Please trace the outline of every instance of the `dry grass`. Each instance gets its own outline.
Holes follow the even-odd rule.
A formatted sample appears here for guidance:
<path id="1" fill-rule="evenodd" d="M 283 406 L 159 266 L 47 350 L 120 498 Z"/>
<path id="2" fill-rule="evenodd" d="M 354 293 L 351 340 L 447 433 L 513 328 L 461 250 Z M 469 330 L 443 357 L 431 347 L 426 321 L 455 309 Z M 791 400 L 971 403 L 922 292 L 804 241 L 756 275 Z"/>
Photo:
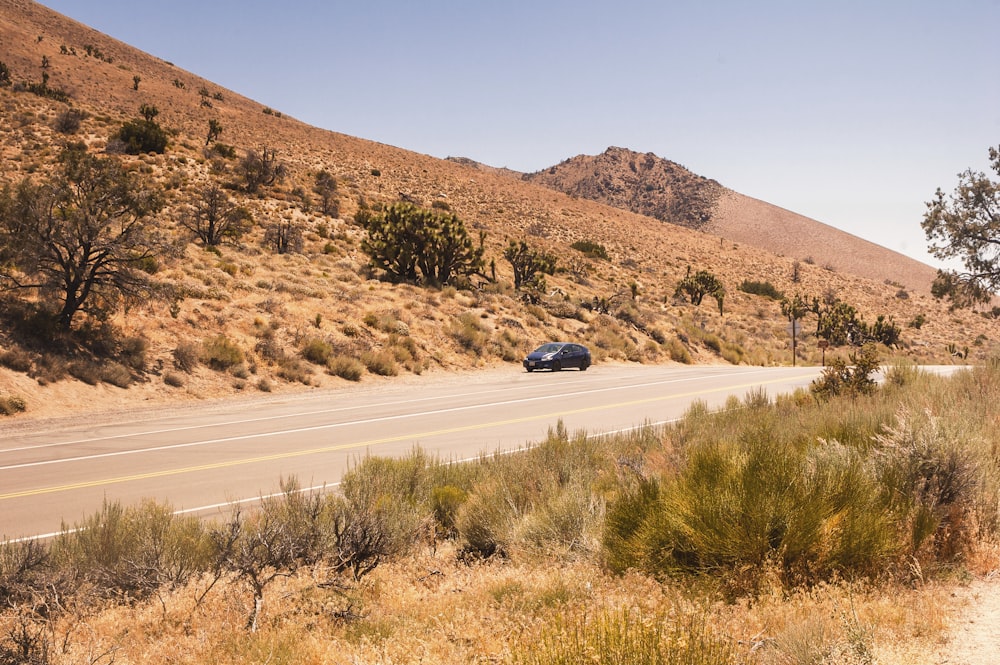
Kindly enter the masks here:
<path id="1" fill-rule="evenodd" d="M 69 617 L 58 622 L 51 637 L 67 641 L 68 650 L 53 663 L 87 661 L 100 653 L 114 654 L 116 662 L 141 662 L 147 665 L 173 664 L 356 663 L 361 662 L 434 664 L 512 662 L 512 654 L 544 639 L 551 627 L 628 609 L 648 618 L 658 617 L 667 625 L 700 617 L 748 663 L 767 665 L 817 662 L 907 664 L 931 662 L 923 657 L 941 647 L 948 627 L 945 619 L 956 602 L 945 587 L 930 584 L 916 589 L 896 588 L 889 597 L 884 590 L 848 585 L 826 585 L 789 595 L 779 591 L 745 603 L 725 604 L 702 600 L 681 589 L 636 576 L 613 577 L 591 564 L 577 562 L 554 567 L 542 559 L 469 565 L 458 563 L 451 548 L 445 547 L 381 567 L 358 584 L 347 584 L 317 569 L 277 583 L 269 592 L 257 634 L 242 630 L 250 595 L 235 586 L 211 592 L 200 605 L 196 602 L 206 583 L 197 582 L 146 603 Z"/>

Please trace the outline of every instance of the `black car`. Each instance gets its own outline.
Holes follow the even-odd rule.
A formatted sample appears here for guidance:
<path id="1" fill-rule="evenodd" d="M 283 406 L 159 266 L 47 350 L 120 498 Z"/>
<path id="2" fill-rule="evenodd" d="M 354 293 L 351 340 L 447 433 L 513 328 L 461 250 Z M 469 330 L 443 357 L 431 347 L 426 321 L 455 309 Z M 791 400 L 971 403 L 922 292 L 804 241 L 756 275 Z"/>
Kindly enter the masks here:
<path id="1" fill-rule="evenodd" d="M 550 369 L 555 372 L 565 368 L 575 367 L 584 372 L 591 364 L 591 355 L 588 349 L 580 344 L 568 343 L 550 342 L 539 347 L 527 355 L 523 362 L 525 369 L 530 372 L 536 369 Z"/>

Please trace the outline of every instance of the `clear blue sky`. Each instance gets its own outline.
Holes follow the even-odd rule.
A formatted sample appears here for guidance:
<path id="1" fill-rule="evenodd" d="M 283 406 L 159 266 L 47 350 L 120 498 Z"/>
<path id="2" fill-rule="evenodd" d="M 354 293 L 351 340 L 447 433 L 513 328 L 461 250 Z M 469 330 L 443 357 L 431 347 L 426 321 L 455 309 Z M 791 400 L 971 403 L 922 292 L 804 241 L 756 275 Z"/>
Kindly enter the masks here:
<path id="1" fill-rule="evenodd" d="M 142 50 L 313 125 L 439 157 L 461 156 L 526 172 L 539 170 L 579 154 L 596 154 L 613 145 L 658 154 L 740 192 L 801 213 L 932 264 L 920 226 L 925 206 L 938 186 L 950 192 L 964 169 L 987 170 L 987 148 L 1000 142 L 1000 0 L 733 1 L 691 0 L 508 0 L 500 3 L 471 0 L 267 0 L 170 0 L 42 0 L 45 5 Z"/>

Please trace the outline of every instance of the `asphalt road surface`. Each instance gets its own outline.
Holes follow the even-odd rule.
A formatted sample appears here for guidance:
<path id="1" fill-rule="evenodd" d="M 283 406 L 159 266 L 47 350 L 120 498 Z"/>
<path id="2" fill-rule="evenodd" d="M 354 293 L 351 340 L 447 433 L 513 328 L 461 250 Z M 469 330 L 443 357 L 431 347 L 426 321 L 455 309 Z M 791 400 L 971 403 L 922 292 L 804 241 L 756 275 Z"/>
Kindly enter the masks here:
<path id="1" fill-rule="evenodd" d="M 772 397 L 808 385 L 820 372 L 819 368 L 683 367 L 597 365 L 584 372 L 575 371 L 527 373 L 520 369 L 410 378 L 400 383 L 365 386 L 183 406 L 131 414 L 99 414 L 56 423 L 0 424 L 0 540 L 51 535 L 98 511 L 105 500 L 131 505 L 147 498 L 168 503 L 179 512 L 212 515 L 239 501 L 250 502 L 279 490 L 280 479 L 295 476 L 303 487 L 335 487 L 344 472 L 365 455 L 402 456 L 418 447 L 445 460 L 469 459 L 485 453 L 522 448 L 540 440 L 561 420 L 570 431 L 598 435 L 678 419 L 696 399 L 720 408 L 731 394 L 741 397 L 760 388 Z"/>

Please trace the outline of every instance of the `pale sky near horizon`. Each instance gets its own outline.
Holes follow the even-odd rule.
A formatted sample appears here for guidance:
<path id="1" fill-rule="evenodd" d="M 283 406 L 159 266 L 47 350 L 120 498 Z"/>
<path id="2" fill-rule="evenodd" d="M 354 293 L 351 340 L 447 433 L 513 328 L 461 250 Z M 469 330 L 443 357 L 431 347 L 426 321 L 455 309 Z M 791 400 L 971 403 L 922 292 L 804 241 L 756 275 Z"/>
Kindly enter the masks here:
<path id="1" fill-rule="evenodd" d="M 657 154 L 739 192 L 794 211 L 936 266 L 919 223 L 937 187 L 951 193 L 965 168 L 988 172 L 987 148 L 1000 145 L 1000 0 L 678 1 L 515 0 L 487 3 L 453 0 L 326 0 L 244 1 L 41 0 L 48 7 L 173 64 L 312 125 L 438 157 L 463 156 L 494 166 L 532 173 L 579 154 L 598 154 L 611 145 Z"/>

